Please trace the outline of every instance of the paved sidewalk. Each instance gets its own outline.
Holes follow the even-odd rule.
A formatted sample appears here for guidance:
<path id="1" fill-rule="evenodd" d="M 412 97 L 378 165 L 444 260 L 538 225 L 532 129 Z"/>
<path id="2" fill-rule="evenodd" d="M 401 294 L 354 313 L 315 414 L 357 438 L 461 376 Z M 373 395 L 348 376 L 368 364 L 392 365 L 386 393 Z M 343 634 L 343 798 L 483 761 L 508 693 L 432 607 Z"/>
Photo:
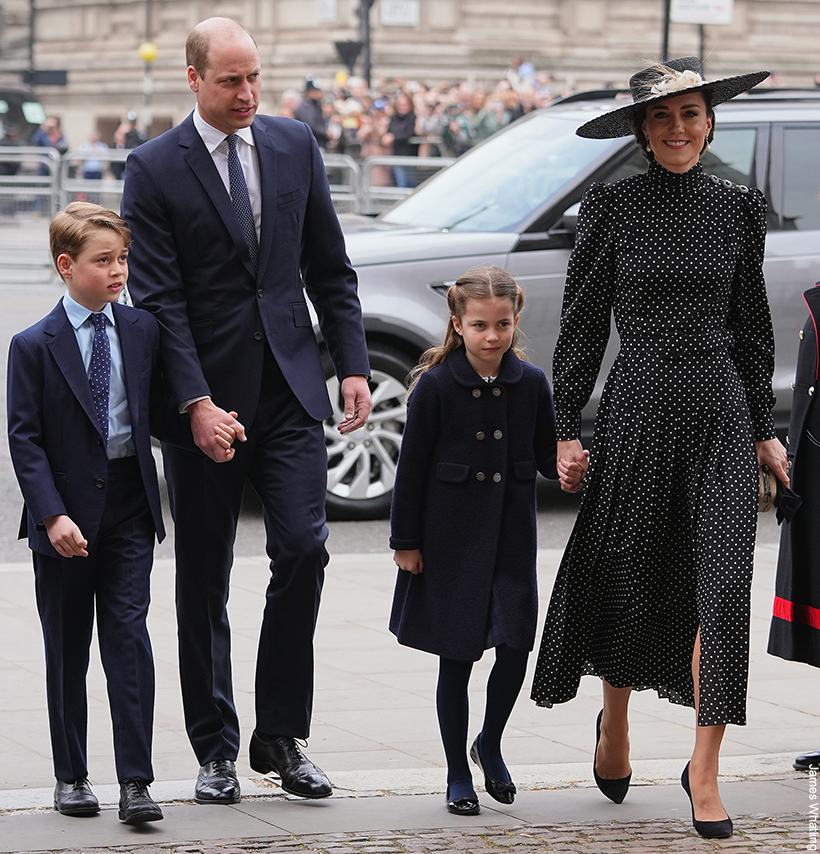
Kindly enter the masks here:
<path id="1" fill-rule="evenodd" d="M 117 792 L 104 681 L 96 654 L 89 675 L 89 760 L 91 781 L 105 808 L 98 818 L 69 819 L 51 810 L 52 776 L 44 695 L 42 645 L 29 564 L 0 564 L 0 852 L 47 851 L 233 852 L 244 851 L 411 852 L 470 851 L 648 852 L 733 850 L 755 852 L 806 850 L 810 842 L 810 776 L 790 771 L 794 753 L 820 746 L 820 675 L 808 667 L 772 658 L 765 653 L 776 556 L 775 545 L 760 545 L 756 551 L 748 727 L 728 727 L 722 762 L 722 794 L 738 830 L 732 840 L 706 843 L 691 830 L 688 802 L 677 781 L 691 749 L 693 713 L 644 692 L 633 697 L 631 724 L 634 785 L 623 805 L 611 805 L 590 783 L 590 769 L 600 692 L 598 681 L 587 677 L 576 700 L 551 710 L 539 709 L 522 693 L 505 738 L 505 756 L 520 792 L 513 806 L 501 806 L 485 795 L 476 774 L 482 806 L 481 816 L 457 819 L 446 812 L 443 800 L 445 774 L 434 709 L 435 657 L 399 646 L 385 628 L 395 574 L 389 554 L 334 556 L 329 568 L 316 642 L 316 697 L 309 755 L 328 772 L 336 788 L 333 798 L 312 803 L 284 795 L 273 780 L 254 774 L 247 764 L 247 742 L 253 722 L 253 672 L 267 567 L 264 558 L 239 559 L 234 570 L 230 611 L 234 641 L 234 681 L 245 749 L 237 764 L 243 785 L 244 801 L 233 807 L 202 807 L 190 801 L 197 766 L 183 729 L 176 668 L 172 561 L 161 556 L 155 567 L 150 623 L 157 667 L 154 796 L 163 803 L 166 820 L 143 828 L 128 828 L 116 819 Z M 480 728 L 486 677 L 492 662 L 489 655 L 476 666 L 471 688 L 472 732 Z M 544 549 L 538 553 L 543 615 L 561 551 Z"/>

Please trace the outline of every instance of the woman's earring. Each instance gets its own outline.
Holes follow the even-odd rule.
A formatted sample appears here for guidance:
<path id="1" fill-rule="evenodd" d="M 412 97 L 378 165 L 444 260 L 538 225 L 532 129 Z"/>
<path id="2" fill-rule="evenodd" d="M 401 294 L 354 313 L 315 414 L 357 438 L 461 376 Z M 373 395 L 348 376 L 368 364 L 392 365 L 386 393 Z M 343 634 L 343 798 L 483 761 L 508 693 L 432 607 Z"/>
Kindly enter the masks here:
<path id="1" fill-rule="evenodd" d="M 646 136 L 645 139 L 645 143 L 646 149 L 647 151 L 651 151 L 650 141 L 648 136 Z"/>

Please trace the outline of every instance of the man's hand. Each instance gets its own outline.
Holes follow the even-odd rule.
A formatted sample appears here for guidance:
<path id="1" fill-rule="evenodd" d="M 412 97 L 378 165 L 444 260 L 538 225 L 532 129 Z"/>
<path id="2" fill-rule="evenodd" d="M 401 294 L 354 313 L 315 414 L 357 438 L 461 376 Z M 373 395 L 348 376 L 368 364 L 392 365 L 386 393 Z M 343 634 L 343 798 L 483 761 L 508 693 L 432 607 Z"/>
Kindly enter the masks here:
<path id="1" fill-rule="evenodd" d="M 347 376 L 342 382 L 341 389 L 345 405 L 344 419 L 338 426 L 338 431 L 342 434 L 349 433 L 364 426 L 372 408 L 372 401 L 367 378 L 359 375 Z"/>
<path id="2" fill-rule="evenodd" d="M 88 557 L 86 548 L 88 544 L 78 527 L 68 515 L 57 515 L 46 518 L 43 522 L 51 543 L 62 557 L 70 558 L 75 556 Z"/>
<path id="3" fill-rule="evenodd" d="M 413 574 L 419 574 L 423 572 L 423 564 L 422 553 L 419 549 L 411 550 L 394 550 L 394 561 L 399 569 L 411 572 Z"/>
<path id="4" fill-rule="evenodd" d="M 232 446 L 233 437 L 242 442 L 246 441 L 245 428 L 236 418 L 237 412 L 227 412 L 214 404 L 209 397 L 190 404 L 187 409 L 191 419 L 191 428 L 195 443 L 205 454 L 218 463 L 230 461 L 236 452 Z"/>

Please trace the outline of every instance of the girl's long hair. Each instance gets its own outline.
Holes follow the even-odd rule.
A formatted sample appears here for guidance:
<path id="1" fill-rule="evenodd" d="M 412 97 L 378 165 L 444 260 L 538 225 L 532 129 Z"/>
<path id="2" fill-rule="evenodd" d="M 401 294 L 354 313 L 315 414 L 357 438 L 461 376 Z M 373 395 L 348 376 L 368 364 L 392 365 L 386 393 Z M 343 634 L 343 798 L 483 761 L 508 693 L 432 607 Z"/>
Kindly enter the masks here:
<path id="1" fill-rule="evenodd" d="M 486 300 L 496 298 L 507 298 L 512 301 L 514 317 L 518 316 L 524 306 L 524 293 L 512 277 L 503 268 L 496 265 L 472 268 L 463 275 L 447 290 L 447 302 L 450 315 L 443 344 L 429 349 L 422 354 L 418 364 L 408 375 L 409 385 L 407 396 L 411 394 L 421 374 L 444 361 L 458 349 L 463 346 L 463 338 L 454 328 L 453 317 L 461 321 L 469 300 Z M 511 348 L 515 355 L 523 361 L 527 361 L 523 349 L 518 346 L 520 337 L 517 327 L 512 338 Z"/>

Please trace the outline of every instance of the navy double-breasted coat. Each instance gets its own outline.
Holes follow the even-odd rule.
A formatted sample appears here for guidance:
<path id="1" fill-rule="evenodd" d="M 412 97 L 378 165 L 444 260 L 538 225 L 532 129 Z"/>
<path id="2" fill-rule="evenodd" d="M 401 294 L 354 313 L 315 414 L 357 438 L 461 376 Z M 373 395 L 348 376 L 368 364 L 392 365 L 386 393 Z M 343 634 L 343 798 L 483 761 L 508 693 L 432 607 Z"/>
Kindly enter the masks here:
<path id="1" fill-rule="evenodd" d="M 804 502 L 791 520 L 782 523 L 774 605 L 768 648 L 770 654 L 820 667 L 820 532 L 817 521 L 820 510 L 820 411 L 814 399 L 820 394 L 820 357 L 817 324 L 820 319 L 820 287 L 816 286 L 803 293 L 810 312 L 801 334 L 788 437 L 788 455 L 791 462 L 791 485 Z"/>
<path id="2" fill-rule="evenodd" d="M 537 471 L 555 479 L 556 439 L 551 389 L 544 373 L 509 351 L 504 355 L 497 380 L 489 384 L 469 365 L 463 346 L 444 362 L 422 374 L 411 395 L 393 497 L 390 546 L 395 549 L 421 549 L 424 565 L 421 575 L 399 570 L 389 628 L 403 644 L 456 660 L 478 660 L 486 647 L 491 608 L 494 638 L 516 649 L 529 651 L 533 647 L 537 615 L 535 487 Z"/>

